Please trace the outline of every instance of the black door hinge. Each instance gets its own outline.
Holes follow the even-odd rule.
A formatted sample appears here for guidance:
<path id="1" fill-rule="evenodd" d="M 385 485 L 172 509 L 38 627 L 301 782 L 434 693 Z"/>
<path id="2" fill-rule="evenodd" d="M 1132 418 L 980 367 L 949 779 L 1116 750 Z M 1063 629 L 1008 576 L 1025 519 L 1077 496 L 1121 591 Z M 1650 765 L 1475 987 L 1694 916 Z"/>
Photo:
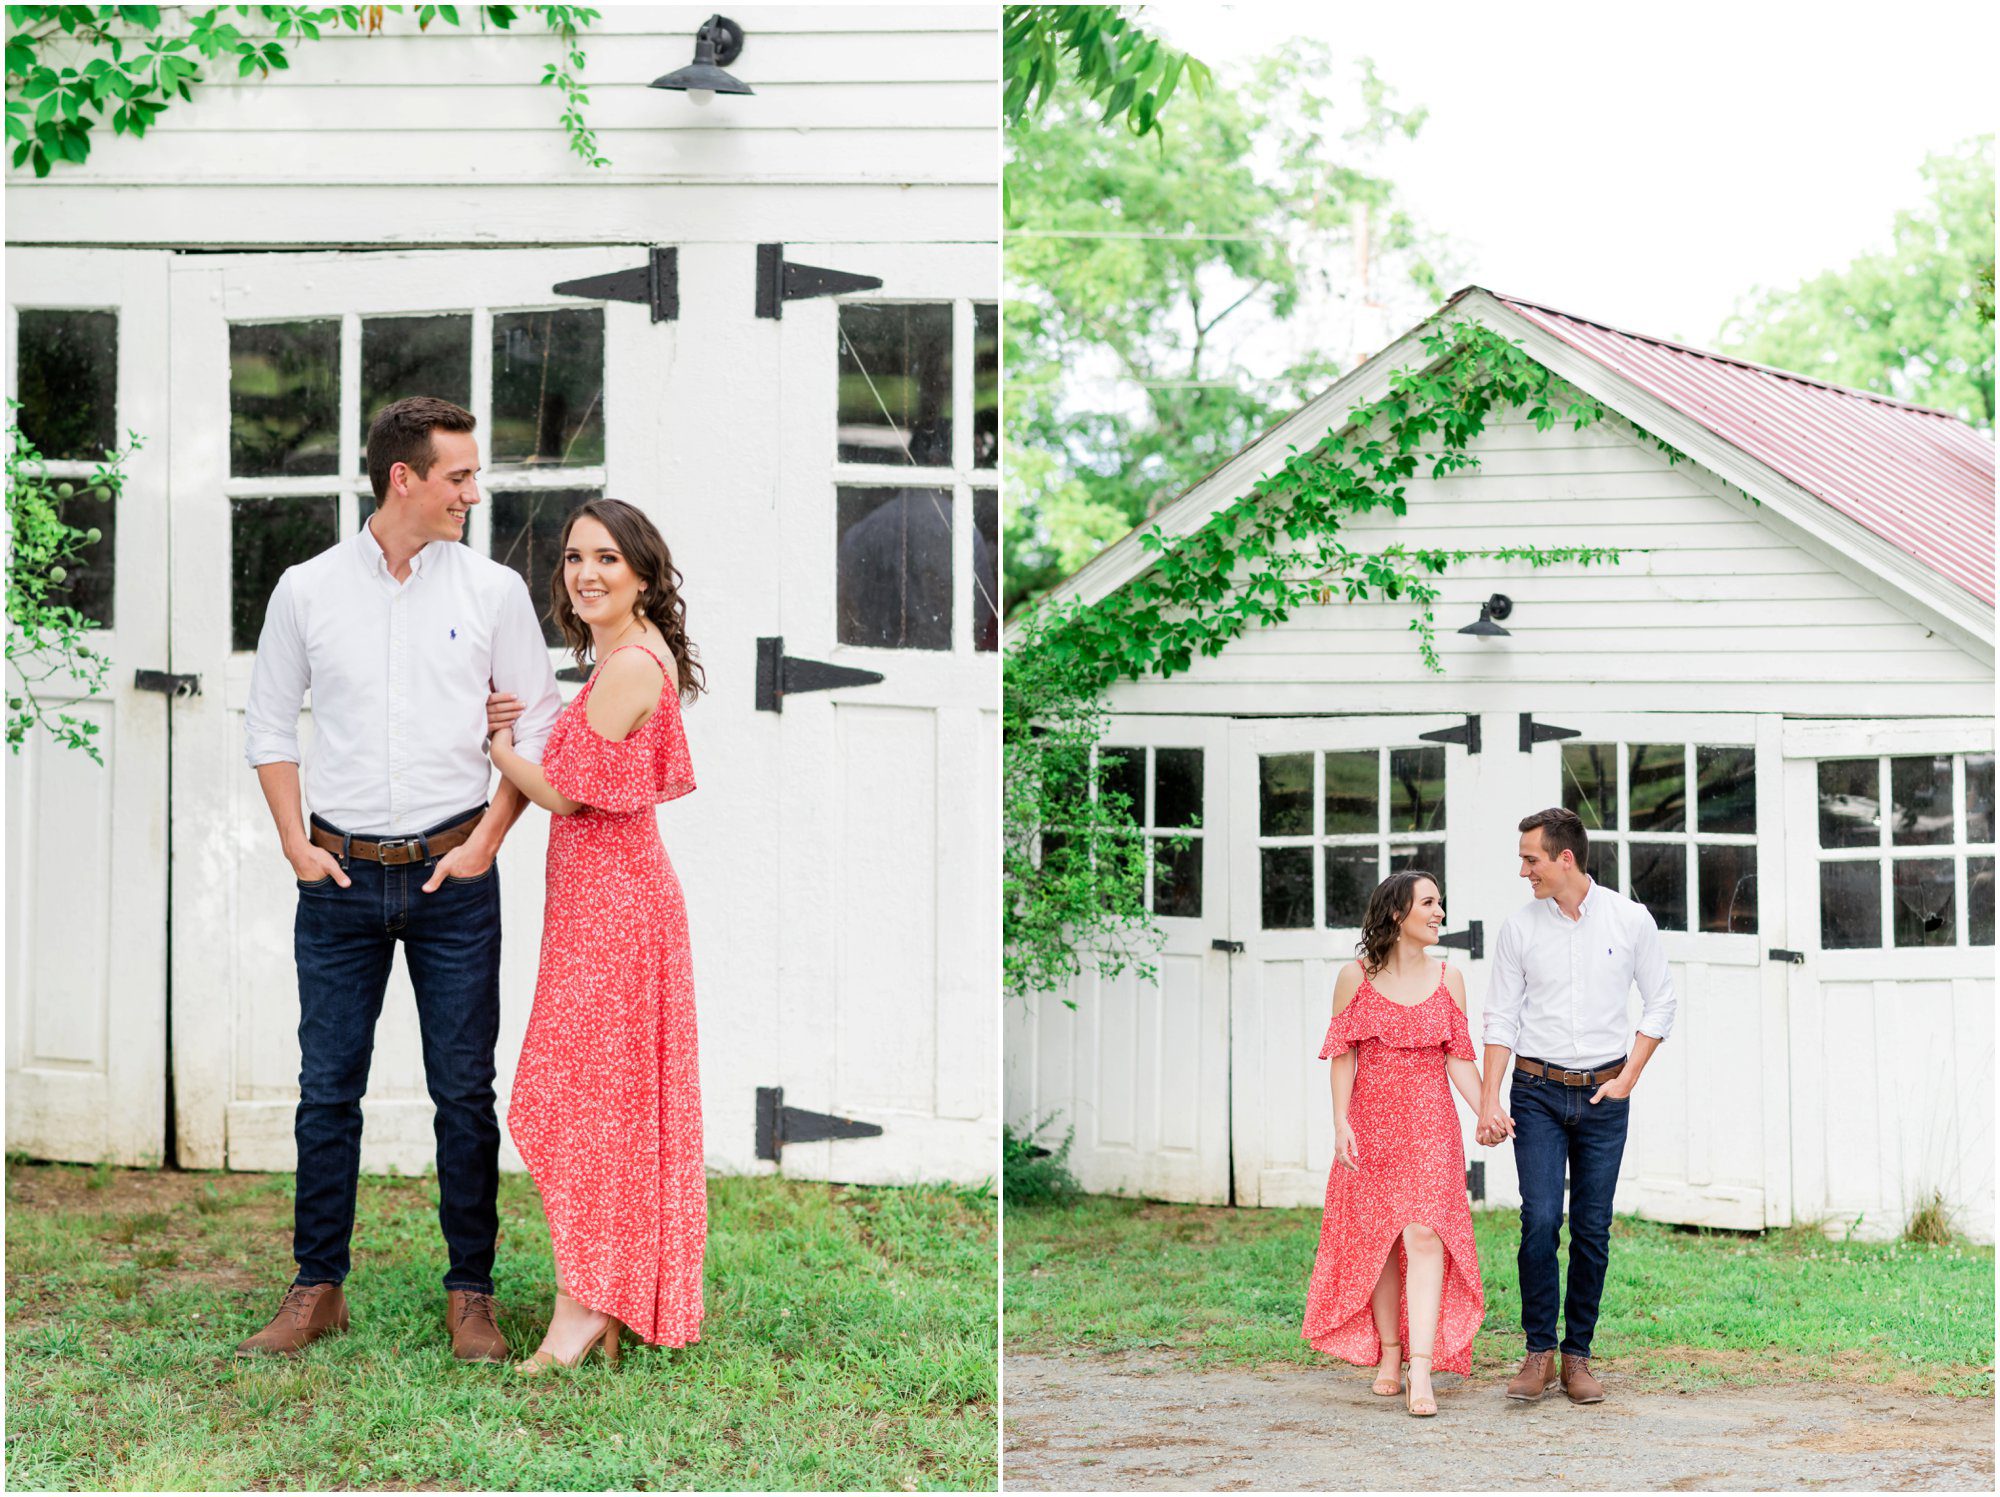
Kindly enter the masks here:
<path id="1" fill-rule="evenodd" d="M 197 674 L 178 674 L 161 671 L 138 669 L 135 674 L 135 688 L 144 691 L 158 691 L 176 699 L 201 695 L 201 677 Z"/>
<path id="2" fill-rule="evenodd" d="M 1240 953 L 1245 950 L 1245 945 L 1242 941 L 1238 941 L 1221 938 L 1214 938 L 1211 943 L 1211 949 L 1232 954 Z"/>
<path id="3" fill-rule="evenodd" d="M 1484 1161 L 1477 1161 L 1469 1164 L 1467 1168 L 1467 1189 L 1471 1201 L 1483 1201 L 1485 1197 L 1485 1178 Z"/>
<path id="4" fill-rule="evenodd" d="M 1460 744 L 1465 746 L 1469 754 L 1481 753 L 1481 718 L 1477 715 L 1468 715 L 1463 725 L 1458 727 L 1431 731 L 1416 735 L 1422 740 L 1446 744 Z"/>
<path id="5" fill-rule="evenodd" d="M 1780 948 L 1773 948 L 1768 951 L 1768 959 L 1794 964 L 1804 964 L 1806 959 L 1805 952 Z"/>
<path id="6" fill-rule="evenodd" d="M 755 710 L 782 712 L 784 696 L 810 691 L 881 683 L 882 673 L 783 655 L 782 636 L 758 638 Z"/>
<path id="7" fill-rule="evenodd" d="M 884 1130 L 880 1125 L 784 1106 L 782 1087 L 757 1087 L 756 1092 L 756 1126 L 755 1155 L 760 1159 L 779 1161 L 786 1143 L 800 1144 L 831 1139 L 853 1139 L 881 1136 Z"/>
<path id="8" fill-rule="evenodd" d="M 1531 714 L 1523 713 L 1520 717 L 1519 751 L 1530 752 L 1536 743 L 1582 737 L 1582 730 L 1570 729 L 1547 724 L 1536 723 Z"/>
<path id="9" fill-rule="evenodd" d="M 756 318 L 781 319 L 783 302 L 881 288 L 882 278 L 784 261 L 782 244 L 758 244 L 757 252 Z"/>
<path id="10" fill-rule="evenodd" d="M 647 263 L 637 267 L 559 283 L 552 288 L 553 294 L 599 300 L 622 300 L 648 305 L 653 323 L 678 319 L 678 292 L 677 249 L 654 247 L 649 252 Z"/>
<path id="11" fill-rule="evenodd" d="M 1483 959 L 1483 923 L 1475 920 L 1468 923 L 1464 930 L 1441 938 L 1435 944 L 1439 947 L 1466 951 L 1471 960 Z"/>

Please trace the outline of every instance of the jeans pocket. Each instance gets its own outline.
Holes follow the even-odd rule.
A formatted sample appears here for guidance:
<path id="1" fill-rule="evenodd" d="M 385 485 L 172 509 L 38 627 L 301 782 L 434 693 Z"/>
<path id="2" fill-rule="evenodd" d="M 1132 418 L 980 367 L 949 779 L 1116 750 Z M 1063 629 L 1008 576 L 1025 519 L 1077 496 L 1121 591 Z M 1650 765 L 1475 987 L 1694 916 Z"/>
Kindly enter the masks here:
<path id="1" fill-rule="evenodd" d="M 478 885 L 490 881 L 497 872 L 497 857 L 482 874 L 470 876 L 462 876 L 447 874 L 445 882 L 448 885 Z"/>

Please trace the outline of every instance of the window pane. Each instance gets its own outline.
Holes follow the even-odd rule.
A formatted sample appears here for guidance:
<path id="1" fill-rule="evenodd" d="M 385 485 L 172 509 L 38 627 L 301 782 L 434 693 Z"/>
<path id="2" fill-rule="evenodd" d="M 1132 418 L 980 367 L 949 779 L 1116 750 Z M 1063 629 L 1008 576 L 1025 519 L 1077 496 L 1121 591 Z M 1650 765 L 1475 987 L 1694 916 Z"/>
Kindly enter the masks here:
<path id="1" fill-rule="evenodd" d="M 997 304 L 975 304 L 974 311 L 974 374 L 973 461 L 975 467 L 990 468 L 998 466 L 999 365 L 999 310 Z"/>
<path id="2" fill-rule="evenodd" d="M 1818 768 L 1818 798 L 1820 847 L 1835 848 L 1879 845 L 1879 778 L 1878 761 L 1871 759 L 1821 761 Z"/>
<path id="3" fill-rule="evenodd" d="M 1100 751 L 1098 774 L 1100 803 L 1107 792 L 1125 796 L 1126 806 L 1121 817 L 1136 826 L 1143 824 L 1145 811 L 1144 790 L 1145 749 L 1141 747 L 1122 747 L 1104 746 Z"/>
<path id="4" fill-rule="evenodd" d="M 1642 745 L 1628 745 L 1628 787 L 1631 829 L 1635 831 L 1682 831 L 1687 829 L 1685 746 L 1678 744 Z"/>
<path id="5" fill-rule="evenodd" d="M 95 487 L 80 479 L 71 482 L 72 498 L 56 502 L 56 511 L 64 523 L 87 534 L 94 527 L 102 533 L 96 543 L 79 544 L 75 560 L 65 564 L 68 575 L 65 584 L 51 592 L 50 600 L 73 607 L 100 628 L 114 627 L 115 557 L 116 520 L 119 503 L 108 487 Z"/>
<path id="6" fill-rule="evenodd" d="M 18 313 L 17 371 L 18 427 L 45 459 L 99 462 L 116 444 L 117 313 L 110 311 L 20 309 Z"/>
<path id="7" fill-rule="evenodd" d="M 255 650 L 265 619 L 269 598 L 284 569 L 307 560 L 334 545 L 337 539 L 337 499 L 332 495 L 303 498 L 250 498 L 230 501 L 232 650 Z"/>
<path id="8" fill-rule="evenodd" d="M 398 400 L 418 396 L 433 396 L 469 409 L 471 405 L 471 317 L 465 314 L 430 316 L 365 318 L 361 325 L 361 428 L 358 445 L 357 471 L 366 472 L 366 436 L 369 424 L 384 407 Z"/>
<path id="9" fill-rule="evenodd" d="M 973 539 L 974 615 L 973 630 L 975 651 L 997 651 L 999 634 L 998 587 L 998 562 L 1000 551 L 998 524 L 998 495 L 995 489 L 975 489 L 972 494 L 975 529 Z"/>
<path id="10" fill-rule="evenodd" d="M 951 306 L 844 303 L 839 306 L 839 388 L 837 454 L 839 461 L 947 466 L 951 463 Z"/>
<path id="11" fill-rule="evenodd" d="M 1686 843 L 1654 843 L 1634 841 L 1629 844 L 1632 888 L 1629 897 L 1650 910 L 1660 930 L 1684 931 L 1688 929 L 1686 890 Z"/>
<path id="12" fill-rule="evenodd" d="M 1951 759 L 1948 755 L 1900 757 L 1890 759 L 1892 842 L 1896 845 L 1950 844 L 1954 830 Z"/>
<path id="13" fill-rule="evenodd" d="M 1755 750 L 1747 746 L 1696 746 L 1697 785 L 1697 830 L 1704 833 L 1755 834 L 1756 828 Z"/>
<path id="14" fill-rule="evenodd" d="M 1616 745 L 1566 742 L 1562 744 L 1562 805 L 1582 819 L 1586 832 L 1618 829 L 1618 801 L 1616 779 Z"/>
<path id="15" fill-rule="evenodd" d="M 1963 758 L 1966 794 L 1966 820 L 1965 841 L 1976 844 L 1991 843 L 1994 839 L 1994 755 L 1990 753 L 1967 755 Z"/>
<path id="16" fill-rule="evenodd" d="M 1993 857 L 1967 858 L 1969 944 L 1975 946 L 1994 946 L 1994 895 L 1995 861 Z"/>
<path id="17" fill-rule="evenodd" d="M 882 647 L 946 650 L 951 648 L 952 562 L 951 490 L 841 487 L 838 491 L 838 538 L 837 587 L 838 638 L 841 643 Z"/>
<path id="18" fill-rule="evenodd" d="M 1897 859 L 1892 862 L 1892 885 L 1893 937 L 1895 947 L 1956 946 L 1955 873 L 1952 859 Z"/>
<path id="19" fill-rule="evenodd" d="M 1162 828 L 1192 827 L 1198 824 L 1202 808 L 1203 771 L 1203 749 L 1161 748 L 1154 751 L 1154 806 L 1153 825 Z"/>
<path id="20" fill-rule="evenodd" d="M 1266 929 L 1298 929 L 1313 927 L 1313 849 L 1309 847 L 1261 849 L 1262 926 Z"/>
<path id="21" fill-rule="evenodd" d="M 1154 840 L 1153 909 L 1157 915 L 1181 918 L 1198 918 L 1201 914 L 1201 875 L 1202 841 L 1198 837 L 1190 840 L 1186 847 L 1177 851 L 1158 840 Z"/>
<path id="22" fill-rule="evenodd" d="M 332 474 L 338 469 L 339 359 L 340 322 L 337 318 L 274 324 L 230 326 L 230 472 L 237 477 Z"/>
<path id="23" fill-rule="evenodd" d="M 602 308 L 497 314 L 493 317 L 492 424 L 490 461 L 497 464 L 596 465 L 605 461 L 604 394 L 604 325 Z"/>
<path id="24" fill-rule="evenodd" d="M 1328 929 L 1358 929 L 1362 925 L 1369 897 L 1380 878 L 1377 849 L 1372 846 L 1328 846 L 1323 849 L 1326 875 L 1325 921 Z"/>
<path id="25" fill-rule="evenodd" d="M 1377 835 L 1382 830 L 1378 811 L 1380 759 L 1377 750 L 1330 752 L 1325 754 L 1325 834 L 1358 834 Z M 1300 830 L 1311 831 L 1309 824 Z"/>
<path id="26" fill-rule="evenodd" d="M 1449 910 L 1449 892 L 1446 882 L 1447 875 L 1445 866 L 1446 850 L 1443 841 L 1416 843 L 1392 844 L 1389 849 L 1389 868 L 1391 873 L 1411 869 L 1418 869 L 1431 874 L 1438 884 L 1440 894 Z"/>
<path id="27" fill-rule="evenodd" d="M 1882 947 L 1880 864 L 1871 860 L 1860 862 L 1822 862 L 1820 866 L 1821 945 L 1824 950 Z"/>
<path id="28" fill-rule="evenodd" d="M 1389 752 L 1389 832 L 1399 832 L 1443 830 L 1446 826 L 1445 791 L 1445 752 L 1442 744 L 1418 748 L 1396 748 Z"/>
<path id="29" fill-rule="evenodd" d="M 1756 846 L 1752 845 L 1729 846 L 1701 845 L 1697 847 L 1697 897 L 1700 914 L 1700 931 L 1723 933 L 1756 933 L 1758 929 L 1757 900 Z"/>
<path id="30" fill-rule="evenodd" d="M 567 514 L 578 505 L 601 496 L 601 491 L 589 489 L 539 490 L 503 491 L 492 494 L 492 559 L 514 569 L 524 579 L 547 645 L 561 648 L 565 642 L 552 614 L 552 581 L 560 569 L 559 540 Z"/>
<path id="31" fill-rule="evenodd" d="M 1617 890 L 1622 888 L 1619 871 L 1619 845 L 1616 841 L 1587 839 L 1586 870 L 1593 882 L 1607 888 Z"/>
<path id="32" fill-rule="evenodd" d="M 1262 836 L 1307 835 L 1313 833 L 1312 790 L 1312 757 L 1310 753 L 1279 754 L 1259 757 L 1259 829 Z"/>

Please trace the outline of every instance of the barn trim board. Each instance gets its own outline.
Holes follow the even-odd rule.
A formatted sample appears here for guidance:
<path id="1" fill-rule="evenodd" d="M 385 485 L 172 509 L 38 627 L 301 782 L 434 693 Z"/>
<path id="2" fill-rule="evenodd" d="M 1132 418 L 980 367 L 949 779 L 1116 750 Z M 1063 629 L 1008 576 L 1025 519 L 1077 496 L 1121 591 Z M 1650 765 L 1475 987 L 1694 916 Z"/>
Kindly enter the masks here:
<path id="1" fill-rule="evenodd" d="M 1399 369 L 1423 362 L 1422 334 L 1462 316 L 1502 332 L 1617 418 L 1543 433 L 1503 412 L 1474 445 L 1478 469 L 1409 483 L 1406 517 L 1357 516 L 1343 530 L 1350 546 L 1592 545 L 1625 548 L 1621 566 L 1534 569 L 1475 561 L 1442 576 L 1437 616 L 1444 675 L 1423 671 L 1407 629 L 1409 606 L 1381 601 L 1302 608 L 1174 676 L 1115 683 L 1105 743 L 1227 743 L 1227 847 L 1209 846 L 1228 899 L 1201 914 L 1235 950 L 1206 985 L 1226 994 L 1227 1027 L 1206 1037 L 1201 1066 L 1227 1070 L 1228 1121 L 1221 1174 L 1180 1174 L 1138 1147 L 1121 1154 L 1096 1146 L 1093 1117 L 1113 1100 L 1102 1078 L 1173 1070 L 1157 1050 L 1106 1053 L 1122 1012 L 1163 1002 L 1160 990 L 1105 995 L 1094 977 L 1010 1007 L 1006 1116 L 1076 1128 L 1079 1180 L 1094 1191 L 1297 1206 L 1320 1199 L 1332 1148 L 1319 1046 L 1333 976 L 1357 934 L 1326 904 L 1356 858 L 1376 873 L 1406 861 L 1390 843 L 1431 813 L 1446 863 L 1448 927 L 1492 932 L 1526 897 L 1512 858 L 1518 816 L 1575 797 L 1580 773 L 1616 811 L 1596 839 L 1611 879 L 1656 910 L 1681 1002 L 1675 1030 L 1644 1078 L 1617 1203 L 1656 1220 L 1750 1229 L 1809 1223 L 1886 1237 L 1937 1189 L 1964 1231 L 1992 1239 L 1992 1124 L 1979 1109 L 1993 1076 L 1991 582 L 1923 560 L 1910 534 L 1941 526 L 1991 538 L 1991 446 L 1947 417 L 1732 363 L 1730 378 L 1768 380 L 1772 403 L 1810 389 L 1816 413 L 1869 406 L 1856 420 L 1917 423 L 1908 483 L 1879 476 L 1867 525 L 1551 330 L 1568 316 L 1472 289 L 1225 463 L 1157 517 L 1168 543 L 1193 533 L 1292 450 L 1310 448 Z M 1351 783 L 1363 751 L 1383 755 L 1378 862 L 1356 854 L 1357 825 L 1266 824 L 1286 776 L 1320 796 L 1337 766 Z M 1909 1075 L 1874 1063 L 1899 1028 L 1920 1034 L 1923 1054 L 1951 1061 L 1921 1117 L 1895 1101 Z M 1058 600 L 1093 602 L 1140 575 L 1149 562 L 1134 533 L 1057 589 Z M 1387 756 L 1418 754 L 1427 730 L 1480 718 L 1481 752 L 1446 742 L 1433 771 L 1406 756 L 1398 804 Z M 1475 1148 L 1487 1205 L 1519 1200 L 1508 1153 Z M 1458 634 L 1496 590 L 1515 600 L 1506 639 Z M 1459 949 L 1475 1031 L 1483 1008 L 1485 964 Z M 1575 734 L 1519 749 L 1522 716 Z M 1265 919 L 1272 892 L 1325 909 Z M 1672 464 L 1634 425 L 1675 445 L 1690 460 Z M 1864 796 L 1836 790 L 1876 773 Z"/>

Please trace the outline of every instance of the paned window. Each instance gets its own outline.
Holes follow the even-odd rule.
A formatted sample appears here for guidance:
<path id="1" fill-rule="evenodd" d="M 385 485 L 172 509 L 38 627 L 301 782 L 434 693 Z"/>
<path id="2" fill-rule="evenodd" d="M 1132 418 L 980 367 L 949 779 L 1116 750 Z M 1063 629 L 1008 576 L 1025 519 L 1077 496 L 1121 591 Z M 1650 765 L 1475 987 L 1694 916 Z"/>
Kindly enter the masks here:
<path id="1" fill-rule="evenodd" d="M 1098 750 L 1099 786 L 1121 792 L 1127 799 L 1134 832 L 1147 838 L 1151 852 L 1147 897 L 1149 910 L 1160 917 L 1199 918 L 1202 912 L 1202 838 L 1199 833 L 1204 791 L 1204 751 L 1199 748 L 1103 746 Z"/>
<path id="2" fill-rule="evenodd" d="M 998 463 L 998 304 L 948 301 L 917 303 L 842 302 L 838 308 L 838 386 L 835 443 L 834 530 L 836 582 L 836 637 L 841 644 L 880 648 L 978 652 L 998 650 L 999 526 L 994 474 Z"/>
<path id="3" fill-rule="evenodd" d="M 1372 889 L 1389 873 L 1414 868 L 1432 874 L 1447 899 L 1445 753 L 1442 744 L 1411 747 L 1292 752 L 1259 756 L 1258 837 L 1262 924 L 1265 929 L 1359 930 Z"/>
<path id="4" fill-rule="evenodd" d="M 1757 932 L 1757 814 L 1754 747 L 1747 745 L 1618 742 L 1562 744 L 1562 804 L 1580 816 L 1589 841 L 1586 870 L 1595 883 L 1620 891 L 1647 908 L 1662 931 L 1750 934 Z"/>
<path id="5" fill-rule="evenodd" d="M 398 399 L 430 394 L 467 407 L 478 420 L 481 503 L 473 509 L 463 541 L 522 574 L 549 645 L 562 644 L 549 605 L 556 539 L 568 510 L 604 491 L 604 319 L 602 308 L 487 309 L 375 317 L 355 315 L 230 325 L 231 638 L 234 651 L 255 650 L 272 588 L 284 570 L 324 550 L 365 522 L 376 506 L 366 465 L 366 429 L 381 408 Z M 474 350 L 489 350 L 483 375 Z"/>
<path id="6" fill-rule="evenodd" d="M 115 540 L 118 502 L 107 489 L 92 488 L 86 481 L 120 439 L 116 407 L 118 344 L 118 315 L 110 310 L 21 308 L 17 312 L 15 387 L 20 406 L 13 416 L 22 434 L 42 456 L 51 483 L 70 483 L 73 497 L 58 501 L 57 510 L 64 522 L 83 532 L 95 527 L 102 533 L 98 542 L 81 547 L 64 583 L 51 591 L 51 601 L 69 604 L 99 628 L 114 625 Z"/>
<path id="7" fill-rule="evenodd" d="M 1821 948 L 1827 950 L 1994 945 L 1994 756 L 1988 752 L 1823 760 L 1817 764 L 1818 860 Z"/>

